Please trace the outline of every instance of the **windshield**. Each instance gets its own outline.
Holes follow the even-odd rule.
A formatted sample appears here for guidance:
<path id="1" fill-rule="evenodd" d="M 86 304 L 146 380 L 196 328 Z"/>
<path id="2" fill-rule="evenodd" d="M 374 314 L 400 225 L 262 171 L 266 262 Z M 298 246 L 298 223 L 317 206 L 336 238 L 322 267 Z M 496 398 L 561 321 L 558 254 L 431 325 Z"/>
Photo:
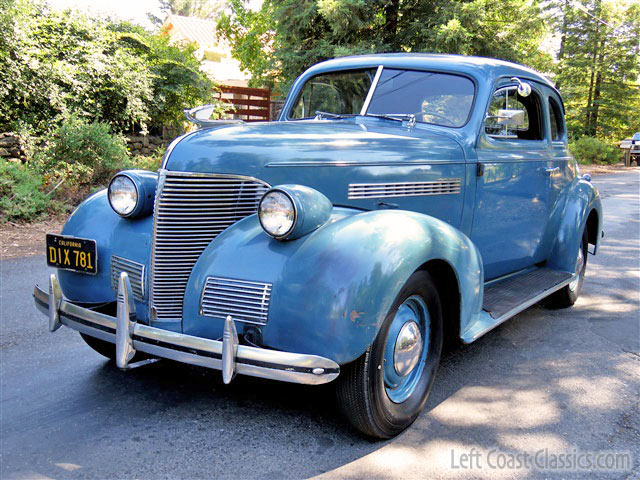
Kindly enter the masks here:
<path id="1" fill-rule="evenodd" d="M 451 127 L 459 127 L 465 124 L 469 116 L 475 92 L 474 83 L 466 77 L 451 74 L 383 68 L 366 112 L 369 115 L 394 115 L 399 116 L 414 115 L 416 121 Z M 292 119 L 314 118 L 317 112 L 346 116 L 360 114 L 374 79 L 376 68 L 350 71 L 332 72 L 311 77 L 304 86 L 290 115 Z"/>
<path id="2" fill-rule="evenodd" d="M 318 75 L 307 81 L 290 116 L 294 119 L 311 118 L 315 117 L 317 111 L 339 114 L 353 115 L 359 114 L 361 110 L 376 73 L 376 69 L 336 72 Z"/>

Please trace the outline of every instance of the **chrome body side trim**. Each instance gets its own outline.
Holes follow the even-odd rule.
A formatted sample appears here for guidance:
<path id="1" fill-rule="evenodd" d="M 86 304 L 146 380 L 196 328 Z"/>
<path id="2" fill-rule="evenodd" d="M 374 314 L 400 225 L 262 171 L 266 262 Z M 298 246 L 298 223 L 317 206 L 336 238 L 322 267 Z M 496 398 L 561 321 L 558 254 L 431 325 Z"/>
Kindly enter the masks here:
<path id="1" fill-rule="evenodd" d="M 53 310 L 53 316 L 59 319 L 60 324 L 86 334 L 116 344 L 117 357 L 128 358 L 132 350 L 141 352 L 190 364 L 219 370 L 223 370 L 223 358 L 228 357 L 228 371 L 232 367 L 235 373 L 288 382 L 314 385 L 327 383 L 338 377 L 340 370 L 339 365 L 330 359 L 319 356 L 277 351 L 238 344 L 232 332 L 227 342 L 202 338 L 169 331 L 149 326 L 136 322 L 130 300 L 130 288 L 126 272 L 120 279 L 123 295 L 119 297 L 118 314 L 116 318 L 81 307 L 59 297 L 55 292 L 60 292 L 58 282 L 54 274 L 50 279 L 50 286 L 55 294 L 51 295 L 36 286 L 34 290 L 34 300 L 37 308 L 47 315 Z M 127 368 L 128 360 L 118 361 L 119 368 Z"/>
<path id="2" fill-rule="evenodd" d="M 457 178 L 451 179 L 444 179 L 436 181 L 422 182 L 371 183 L 355 184 L 349 184 L 348 189 L 348 199 L 355 199 L 378 198 L 440 195 L 457 194 L 461 193 L 461 179 Z"/>

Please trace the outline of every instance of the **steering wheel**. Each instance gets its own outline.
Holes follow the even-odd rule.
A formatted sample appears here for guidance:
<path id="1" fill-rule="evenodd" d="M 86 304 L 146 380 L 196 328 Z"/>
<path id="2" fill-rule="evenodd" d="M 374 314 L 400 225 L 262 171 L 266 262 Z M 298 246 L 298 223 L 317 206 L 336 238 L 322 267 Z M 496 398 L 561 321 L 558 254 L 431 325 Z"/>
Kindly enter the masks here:
<path id="1" fill-rule="evenodd" d="M 435 112 L 427 111 L 420 111 L 413 114 L 417 117 L 420 116 L 424 119 L 424 116 L 433 116 L 442 119 L 445 123 L 446 121 L 445 125 L 456 127 L 455 123 L 448 118 L 443 115 L 439 114 Z"/>

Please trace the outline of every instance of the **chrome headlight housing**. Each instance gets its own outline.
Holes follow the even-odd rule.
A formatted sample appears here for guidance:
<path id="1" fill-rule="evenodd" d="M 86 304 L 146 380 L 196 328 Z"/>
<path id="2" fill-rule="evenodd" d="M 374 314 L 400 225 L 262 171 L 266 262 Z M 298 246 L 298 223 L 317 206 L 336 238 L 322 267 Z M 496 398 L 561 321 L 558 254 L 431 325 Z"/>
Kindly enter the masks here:
<path id="1" fill-rule="evenodd" d="M 271 189 L 264 194 L 258 206 L 258 216 L 261 226 L 268 235 L 278 240 L 293 240 L 301 237 L 315 230 L 326 223 L 329 219 L 334 207 L 327 197 L 317 190 L 301 185 L 280 185 Z"/>
<path id="2" fill-rule="evenodd" d="M 282 190 L 278 189 L 270 189 L 262 198 L 259 204 L 258 211 L 258 217 L 261 225 L 267 234 L 277 239 L 282 239 L 292 232 L 296 223 L 297 214 L 294 201 L 289 194 Z"/>
<path id="3" fill-rule="evenodd" d="M 139 193 L 136 184 L 132 178 L 125 174 L 117 174 L 112 179 L 108 188 L 108 196 L 109 202 L 114 211 L 121 216 L 128 217 L 132 215 L 136 209 L 139 201 Z"/>
<path id="4" fill-rule="evenodd" d="M 119 215 L 125 218 L 132 218 L 144 216 L 151 214 L 153 209 L 153 203 L 158 180 L 158 173 L 141 170 L 129 170 L 118 173 L 114 176 L 111 181 L 108 188 L 108 200 L 113 210 Z"/>

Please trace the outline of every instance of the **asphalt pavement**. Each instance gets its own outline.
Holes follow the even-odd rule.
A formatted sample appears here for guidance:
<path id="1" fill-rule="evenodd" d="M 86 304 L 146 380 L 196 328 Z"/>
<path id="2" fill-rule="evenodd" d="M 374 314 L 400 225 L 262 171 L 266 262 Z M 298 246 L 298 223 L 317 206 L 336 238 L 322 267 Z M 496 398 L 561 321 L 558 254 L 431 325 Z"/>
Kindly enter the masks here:
<path id="1" fill-rule="evenodd" d="M 536 305 L 470 345 L 462 345 L 445 354 L 428 404 L 414 425 L 395 439 L 383 442 L 364 439 L 341 418 L 335 406 L 332 386 L 308 387 L 239 377 L 225 387 L 219 373 L 163 360 L 122 373 L 85 345 L 77 333 L 64 327 L 52 334 L 47 331 L 47 319 L 32 304 L 33 283 L 46 284 L 48 272 L 43 256 L 0 261 L 0 478 L 5 479 L 42 478 L 262 478 L 266 479 L 311 477 L 338 478 L 572 478 L 640 478 L 640 168 L 623 173 L 593 177 L 603 197 L 606 235 L 598 255 L 590 256 L 582 296 L 573 308 L 555 311 Z M 632 456 L 630 466 L 617 471 L 565 470 L 542 460 L 561 454 L 596 454 L 608 451 Z M 509 463 L 508 459 L 539 456 L 536 465 Z"/>

